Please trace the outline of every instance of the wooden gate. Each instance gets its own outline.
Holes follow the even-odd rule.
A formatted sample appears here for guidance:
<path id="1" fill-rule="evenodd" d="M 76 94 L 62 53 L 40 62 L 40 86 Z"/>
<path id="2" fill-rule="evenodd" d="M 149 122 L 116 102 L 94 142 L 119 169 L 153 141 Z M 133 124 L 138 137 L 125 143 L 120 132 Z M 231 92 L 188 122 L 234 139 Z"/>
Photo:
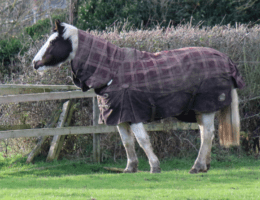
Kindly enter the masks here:
<path id="1" fill-rule="evenodd" d="M 79 134 L 93 134 L 93 160 L 96 162 L 100 162 L 100 133 L 105 133 L 118 132 L 115 126 L 98 125 L 98 121 L 99 111 L 97 103 L 96 95 L 93 90 L 87 92 L 83 92 L 78 90 L 79 88 L 75 86 L 69 85 L 17 85 L 7 84 L 5 85 L 0 85 L 0 104 L 12 103 L 27 102 L 39 101 L 54 100 L 69 99 L 82 98 L 93 98 L 93 126 L 60 127 L 54 128 L 28 129 L 16 130 L 0 131 L 0 139 L 26 137 L 51 136 L 51 135 L 58 136 L 62 135 Z M 178 130 L 183 130 L 198 129 L 198 125 L 193 123 L 192 124 L 177 122 L 172 124 L 172 126 L 167 125 L 167 129 Z M 147 131 L 160 131 L 164 130 L 164 124 L 160 123 L 152 123 L 148 124 L 144 124 Z M 53 92 L 56 90 L 64 90 L 60 92 Z"/>

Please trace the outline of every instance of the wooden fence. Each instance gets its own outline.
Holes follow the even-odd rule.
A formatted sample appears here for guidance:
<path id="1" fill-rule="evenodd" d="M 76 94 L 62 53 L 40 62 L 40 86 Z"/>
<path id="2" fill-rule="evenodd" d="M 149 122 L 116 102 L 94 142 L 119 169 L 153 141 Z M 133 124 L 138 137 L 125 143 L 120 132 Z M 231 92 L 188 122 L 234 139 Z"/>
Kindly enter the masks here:
<path id="1" fill-rule="evenodd" d="M 76 86 L 66 85 L 15 85 L 7 84 L 5 85 L 0 85 L 0 104 L 10 103 L 29 102 L 35 101 L 58 100 L 63 99 L 86 98 L 93 98 L 93 126 L 89 126 L 50 128 L 32 129 L 14 130 L 0 131 L 0 139 L 23 137 L 29 137 L 48 136 L 53 135 L 57 136 L 61 135 L 80 134 L 93 134 L 93 157 L 95 162 L 100 162 L 100 133 L 105 133 L 118 132 L 115 126 L 98 125 L 98 119 L 99 111 L 97 103 L 96 96 L 93 90 L 86 92 L 79 91 Z M 175 122 L 170 128 L 167 124 L 167 129 L 178 130 L 180 129 L 185 130 L 194 129 L 198 129 L 197 124 L 189 124 L 187 123 Z M 147 131 L 160 131 L 164 130 L 164 124 L 160 123 L 153 123 L 149 124 L 146 124 L 145 127 Z"/>

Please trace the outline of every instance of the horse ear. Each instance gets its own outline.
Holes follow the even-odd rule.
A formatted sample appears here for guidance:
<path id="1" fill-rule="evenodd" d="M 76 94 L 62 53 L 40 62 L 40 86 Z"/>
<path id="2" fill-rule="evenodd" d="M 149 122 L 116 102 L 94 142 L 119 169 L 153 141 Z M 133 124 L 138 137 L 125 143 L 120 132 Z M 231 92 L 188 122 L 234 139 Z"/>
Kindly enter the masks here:
<path id="1" fill-rule="evenodd" d="M 55 26 L 54 30 L 56 33 L 57 31 L 59 35 L 62 35 L 63 33 L 63 29 L 64 29 L 61 25 L 61 23 L 59 19 L 55 20 Z"/>

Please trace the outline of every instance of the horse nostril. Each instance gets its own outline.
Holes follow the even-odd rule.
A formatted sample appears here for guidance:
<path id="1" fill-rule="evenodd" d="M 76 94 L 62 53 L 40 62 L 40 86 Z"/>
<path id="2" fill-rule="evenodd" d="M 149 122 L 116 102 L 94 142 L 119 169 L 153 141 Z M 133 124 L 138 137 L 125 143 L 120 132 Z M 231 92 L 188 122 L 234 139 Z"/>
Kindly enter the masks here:
<path id="1" fill-rule="evenodd" d="M 40 66 L 37 66 L 38 61 L 36 62 L 37 61 L 33 61 L 33 68 L 37 70 L 39 67 Z"/>

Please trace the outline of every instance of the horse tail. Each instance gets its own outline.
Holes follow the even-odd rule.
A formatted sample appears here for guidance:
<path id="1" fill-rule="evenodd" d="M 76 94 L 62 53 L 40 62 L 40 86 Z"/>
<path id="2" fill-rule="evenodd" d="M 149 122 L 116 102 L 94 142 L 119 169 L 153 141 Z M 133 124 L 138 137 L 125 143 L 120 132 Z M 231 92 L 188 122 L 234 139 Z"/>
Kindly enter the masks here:
<path id="1" fill-rule="evenodd" d="M 220 145 L 225 146 L 223 147 L 238 146 L 240 143 L 240 125 L 239 106 L 238 97 L 236 89 L 232 88 L 231 95 L 232 100 L 231 105 L 228 106 L 220 110 L 219 119 L 219 127 L 218 129 L 219 131 Z"/>

